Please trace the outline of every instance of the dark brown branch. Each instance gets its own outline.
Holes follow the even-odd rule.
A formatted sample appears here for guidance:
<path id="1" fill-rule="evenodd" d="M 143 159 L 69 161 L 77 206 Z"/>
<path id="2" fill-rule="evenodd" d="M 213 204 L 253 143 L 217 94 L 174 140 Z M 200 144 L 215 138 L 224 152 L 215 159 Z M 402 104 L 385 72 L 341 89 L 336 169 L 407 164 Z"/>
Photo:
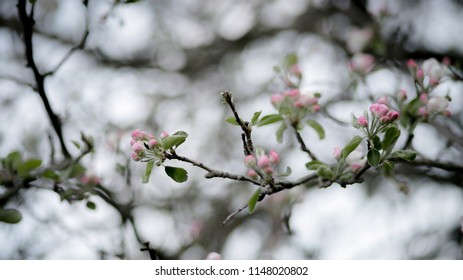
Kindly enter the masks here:
<path id="1" fill-rule="evenodd" d="M 58 136 L 62 152 L 65 158 L 70 159 L 71 157 L 65 144 L 62 129 L 61 121 L 57 115 L 54 112 L 47 97 L 44 84 L 45 78 L 38 69 L 34 59 L 33 46 L 33 27 L 35 22 L 33 17 L 34 15 L 34 5 L 32 5 L 30 14 L 27 13 L 26 0 L 19 0 L 17 5 L 19 17 L 23 28 L 23 39 L 25 46 L 25 53 L 27 64 L 27 66 L 31 68 L 33 72 L 37 86 L 37 91 L 42 101 L 53 128 Z"/>
<path id="2" fill-rule="evenodd" d="M 293 124 L 294 133 L 295 131 L 296 138 L 300 146 L 301 150 L 307 153 L 312 160 L 318 160 L 316 156 L 313 153 L 306 145 L 300 134 L 295 126 Z"/>

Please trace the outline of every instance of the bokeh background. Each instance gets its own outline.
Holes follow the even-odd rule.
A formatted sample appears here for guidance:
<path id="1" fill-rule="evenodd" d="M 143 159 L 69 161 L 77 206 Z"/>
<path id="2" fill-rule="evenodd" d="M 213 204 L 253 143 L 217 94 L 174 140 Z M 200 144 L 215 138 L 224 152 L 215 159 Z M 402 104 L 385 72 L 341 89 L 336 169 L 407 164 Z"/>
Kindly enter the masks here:
<path id="1" fill-rule="evenodd" d="M 177 152 L 221 170 L 245 174 L 239 128 L 223 122 L 232 113 L 221 103 L 219 91 L 232 90 L 240 116 L 249 119 L 255 111 L 263 110 L 263 114 L 274 113 L 268 98 L 282 88 L 273 66 L 281 65 L 287 53 L 297 53 L 303 76 L 301 91 L 322 93 L 320 103 L 325 110 L 316 117 L 327 131 L 323 141 L 307 128 L 302 135 L 322 160 L 333 163 L 332 147 L 344 145 L 358 132 L 348 124 L 352 113 L 360 115 L 371 103 L 368 97 L 393 94 L 401 88 L 413 93 L 413 83 L 404 66 L 405 59 L 448 58 L 457 66 L 463 62 L 463 2 L 454 0 L 443 1 L 253 0 L 189 0 L 95 1 L 90 0 L 87 7 L 79 0 L 38 0 L 35 6 L 34 54 L 39 70 L 46 72 L 54 69 L 70 49 L 77 45 L 88 28 L 89 34 L 84 48 L 76 51 L 46 82 L 46 90 L 53 109 L 63 121 L 63 135 L 72 155 L 79 155 L 79 148 L 72 145 L 72 141 L 80 142 L 81 132 L 92 137 L 95 143 L 94 152 L 81 159 L 87 175 L 97 177 L 133 220 L 127 222 L 118 208 L 96 195 L 90 196 L 97 209 L 86 208 L 86 201 L 63 202 L 47 181 L 38 181 L 1 206 L 19 209 L 24 217 L 19 224 L 0 223 L 0 259 L 149 259 L 140 242 L 149 242 L 162 259 L 203 259 L 210 252 L 219 252 L 224 259 L 462 259 L 463 174 L 430 168 L 397 168 L 398 177 L 408 182 L 409 194 L 401 193 L 395 184 L 372 171 L 366 174 L 366 182 L 342 188 L 336 184 L 326 189 L 298 187 L 266 198 L 251 216 L 245 210 L 224 227 L 219 224 L 231 213 L 247 202 L 255 188 L 249 184 L 221 179 L 206 180 L 202 170 L 176 162 L 171 164 L 188 169 L 189 181 L 180 184 L 173 181 L 160 169 L 155 168 L 149 184 L 140 184 L 145 164 L 130 161 L 130 132 L 138 128 L 157 134 L 185 130 L 190 136 Z M 17 149 L 26 157 L 42 158 L 43 165 L 51 161 L 52 146 L 56 146 L 55 157 L 59 159 L 59 145 L 38 95 L 27 85 L 36 83 L 31 70 L 26 67 L 22 29 L 16 9 L 16 0 L 0 1 L 0 158 Z M 450 119 L 439 118 L 434 124 L 419 124 L 413 146 L 426 157 L 463 164 L 462 123 L 463 83 L 457 79 L 447 81 L 435 89 L 437 94 L 452 96 Z M 292 180 L 308 173 L 304 166 L 308 159 L 299 149 L 293 136 L 285 133 L 283 145 L 276 142 L 274 125 L 253 129 L 255 145 L 279 151 L 283 163 L 293 169 Z M 349 65 L 350 56 L 363 50 L 375 55 L 378 68 L 354 85 Z M 0 186 L 0 195 L 4 195 L 8 188 Z"/>

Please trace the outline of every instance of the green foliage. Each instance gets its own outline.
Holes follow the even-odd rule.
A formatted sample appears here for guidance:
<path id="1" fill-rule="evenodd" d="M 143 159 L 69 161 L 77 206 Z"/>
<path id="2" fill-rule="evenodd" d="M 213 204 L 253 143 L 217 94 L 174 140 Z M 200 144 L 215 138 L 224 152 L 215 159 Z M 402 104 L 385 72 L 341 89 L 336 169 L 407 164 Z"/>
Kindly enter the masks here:
<path id="1" fill-rule="evenodd" d="M 225 120 L 225 122 L 226 122 L 233 125 L 239 126 L 238 122 L 237 122 L 235 117 L 233 116 L 229 116 L 231 117 L 227 117 Z"/>
<path id="2" fill-rule="evenodd" d="M 319 161 L 313 160 L 313 161 L 306 163 L 306 168 L 309 170 L 316 170 L 321 166 L 326 166 L 325 164 Z"/>
<path id="3" fill-rule="evenodd" d="M 332 169 L 325 165 L 320 165 L 317 169 L 317 175 L 324 179 L 331 179 L 333 178 L 333 174 Z"/>
<path id="4" fill-rule="evenodd" d="M 253 126 L 257 124 L 258 122 L 258 120 L 262 112 L 262 109 L 261 111 L 255 112 L 251 120 L 251 125 Z"/>
<path id="5" fill-rule="evenodd" d="M 256 205 L 259 199 L 261 192 L 261 188 L 259 187 L 252 195 L 249 200 L 248 203 L 248 209 L 249 213 L 253 213 L 255 210 Z"/>
<path id="6" fill-rule="evenodd" d="M 22 219 L 22 214 L 18 210 L 12 209 L 6 209 L 0 208 L 0 222 L 8 223 L 10 224 L 14 224 L 19 223 Z"/>
<path id="7" fill-rule="evenodd" d="M 318 135 L 320 140 L 324 139 L 325 137 L 325 133 L 324 129 L 317 121 L 310 119 L 305 122 L 316 131 Z"/>
<path id="8" fill-rule="evenodd" d="M 382 147 L 385 152 L 386 150 L 386 153 L 390 153 L 390 152 L 395 145 L 397 141 L 400 136 L 400 129 L 396 126 L 391 126 L 386 130 L 382 143 Z"/>
<path id="9" fill-rule="evenodd" d="M 185 169 L 177 167 L 165 166 L 165 170 L 166 174 L 170 177 L 175 181 L 179 183 L 181 183 L 187 181 L 188 177 L 187 172 Z"/>
<path id="10" fill-rule="evenodd" d="M 362 140 L 362 137 L 358 136 L 354 136 L 351 140 L 343 149 L 341 153 L 341 157 L 342 159 L 346 159 L 347 156 L 359 146 Z"/>
<path id="11" fill-rule="evenodd" d="M 142 183 L 148 183 L 151 175 L 152 170 L 154 166 L 154 161 L 151 161 L 147 163 L 145 170 L 145 172 L 142 178 Z"/>
<path id="12" fill-rule="evenodd" d="M 276 138 L 278 143 L 282 143 L 283 141 L 283 137 L 284 133 L 287 128 L 287 126 L 285 122 L 282 122 L 278 128 L 276 132 Z"/>
<path id="13" fill-rule="evenodd" d="M 87 208 L 91 210 L 95 210 L 96 209 L 96 205 L 95 203 L 91 201 L 87 201 L 86 206 Z"/>
<path id="14" fill-rule="evenodd" d="M 86 168 L 82 165 L 78 163 L 72 165 L 69 170 L 68 177 L 69 178 L 73 178 L 80 177 L 84 175 L 86 171 Z"/>
<path id="15" fill-rule="evenodd" d="M 28 160 L 19 164 L 18 167 L 17 172 L 18 170 L 18 175 L 22 177 L 27 177 L 32 170 L 36 169 L 41 166 L 42 161 L 38 159 L 32 159 Z"/>
<path id="16" fill-rule="evenodd" d="M 272 115 L 267 115 L 261 118 L 258 123 L 257 126 L 261 127 L 262 126 L 268 125 L 274 123 L 279 122 L 283 120 L 283 118 L 281 115 L 277 114 L 270 114 Z"/>
<path id="17" fill-rule="evenodd" d="M 298 58 L 297 54 L 293 53 L 290 53 L 286 55 L 283 62 L 284 67 L 286 67 L 288 68 L 292 66 L 297 64 L 298 62 Z"/>
<path id="18" fill-rule="evenodd" d="M 188 135 L 186 132 L 182 131 L 181 131 L 176 132 L 176 133 L 161 140 L 162 141 L 162 145 L 165 150 L 168 150 L 172 148 L 180 146 L 186 139 Z"/>
<path id="19" fill-rule="evenodd" d="M 417 152 L 413 150 L 399 150 L 397 151 L 396 151 L 391 154 L 391 158 L 400 158 L 407 161 L 412 161 L 416 158 L 417 154 Z"/>
<path id="20" fill-rule="evenodd" d="M 287 177 L 291 175 L 292 171 L 292 170 L 289 166 L 285 169 L 287 170 L 283 173 L 276 174 L 277 177 Z"/>
<path id="21" fill-rule="evenodd" d="M 376 167 L 379 166 L 381 157 L 380 152 L 374 149 L 370 149 L 367 154 L 367 158 L 368 162 L 372 167 Z"/>

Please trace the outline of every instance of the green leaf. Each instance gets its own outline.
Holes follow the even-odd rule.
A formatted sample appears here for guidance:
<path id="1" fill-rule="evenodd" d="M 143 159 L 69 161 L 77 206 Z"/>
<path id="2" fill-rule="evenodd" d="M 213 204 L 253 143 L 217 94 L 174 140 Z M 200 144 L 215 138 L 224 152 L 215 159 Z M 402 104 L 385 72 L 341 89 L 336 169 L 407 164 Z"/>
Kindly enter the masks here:
<path id="1" fill-rule="evenodd" d="M 383 139 L 382 146 L 383 150 L 385 150 L 387 154 L 388 153 L 391 151 L 400 136 L 400 129 L 396 126 L 390 126 L 386 131 Z"/>
<path id="2" fill-rule="evenodd" d="M 7 165 L 11 172 L 17 170 L 18 166 L 21 162 L 22 161 L 20 152 L 18 151 L 14 151 L 7 155 L 6 160 Z"/>
<path id="3" fill-rule="evenodd" d="M 272 115 L 267 115 L 261 118 L 258 123 L 257 126 L 261 127 L 262 126 L 268 125 L 273 123 L 278 122 L 283 120 L 283 118 L 281 115 L 277 114 L 270 114 Z"/>
<path id="4" fill-rule="evenodd" d="M 42 173 L 42 177 L 53 180 L 56 182 L 60 181 L 60 175 L 55 172 L 51 170 L 46 170 Z"/>
<path id="5" fill-rule="evenodd" d="M 394 167 L 394 163 L 390 161 L 386 160 L 383 163 L 382 167 L 385 175 L 388 176 L 390 176 L 392 174 Z"/>
<path id="6" fill-rule="evenodd" d="M 181 131 L 176 132 L 176 133 L 161 140 L 162 141 L 162 145 L 165 150 L 171 149 L 171 148 L 180 146 L 186 139 L 188 135 L 186 132 L 182 131 Z"/>
<path id="7" fill-rule="evenodd" d="M 325 135 L 325 133 L 324 129 L 317 121 L 313 120 L 309 119 L 311 120 L 307 120 L 306 123 L 310 126 L 316 131 L 318 135 L 320 140 L 324 139 Z"/>
<path id="8" fill-rule="evenodd" d="M 278 174 L 275 176 L 282 177 L 287 177 L 291 175 L 292 171 L 290 167 L 289 166 L 285 169 L 287 170 L 283 173 Z"/>
<path id="9" fill-rule="evenodd" d="M 179 183 L 185 182 L 188 178 L 187 172 L 185 169 L 177 167 L 165 166 L 165 170 L 166 174 L 170 177 L 175 181 Z"/>
<path id="10" fill-rule="evenodd" d="M 382 149 L 382 143 L 379 137 L 380 136 L 375 135 L 373 138 L 372 142 L 373 142 L 374 149 L 376 149 L 378 151 Z"/>
<path id="11" fill-rule="evenodd" d="M 347 156 L 359 146 L 362 140 L 362 138 L 361 137 L 357 135 L 358 136 L 354 136 L 351 140 L 343 149 L 341 153 L 341 157 L 342 159 L 346 159 Z"/>
<path id="12" fill-rule="evenodd" d="M 323 178 L 324 179 L 331 179 L 333 177 L 333 173 L 329 167 L 325 165 L 320 165 L 317 170 L 317 175 Z"/>
<path id="13" fill-rule="evenodd" d="M 374 150 L 376 149 L 372 149 L 368 151 L 367 156 L 368 162 L 372 167 L 376 167 L 380 164 L 380 160 L 381 156 L 379 152 L 380 151 Z"/>
<path id="14" fill-rule="evenodd" d="M 233 116 L 229 116 L 231 117 L 227 117 L 225 120 L 225 122 L 226 122 L 233 125 L 239 126 L 238 122 L 237 122 L 235 117 Z"/>
<path id="15" fill-rule="evenodd" d="M 10 224 L 14 224 L 19 223 L 22 219 L 22 214 L 18 210 L 12 209 L 0 209 L 0 222 L 8 223 Z"/>
<path id="16" fill-rule="evenodd" d="M 286 55 L 284 59 L 284 66 L 288 68 L 298 63 L 298 58 L 297 54 L 293 53 L 290 53 Z"/>
<path id="17" fill-rule="evenodd" d="M 321 166 L 326 166 L 325 164 L 319 161 L 313 160 L 313 161 L 306 163 L 306 168 L 309 170 L 316 170 Z"/>
<path id="18" fill-rule="evenodd" d="M 262 112 L 262 109 L 261 111 L 255 112 L 251 120 L 251 124 L 252 126 L 256 125 L 260 116 Z"/>
<path id="19" fill-rule="evenodd" d="M 69 172 L 68 178 L 72 178 L 79 177 L 85 174 L 86 168 L 82 165 L 77 163 L 72 166 Z"/>
<path id="20" fill-rule="evenodd" d="M 287 126 L 285 122 L 282 122 L 278 128 L 276 132 L 276 138 L 278 143 L 282 143 L 283 139 L 284 132 L 287 128 Z"/>
<path id="21" fill-rule="evenodd" d="M 259 187 L 252 195 L 249 200 L 248 203 L 248 210 L 251 215 L 254 211 L 259 198 L 261 193 L 261 188 Z"/>
<path id="22" fill-rule="evenodd" d="M 400 151 L 396 151 L 391 154 L 391 158 L 400 158 L 407 161 L 412 161 L 416 158 L 417 154 L 417 152 L 413 150 L 398 150 Z"/>
<path id="23" fill-rule="evenodd" d="M 147 163 L 145 170 L 145 172 L 142 178 L 142 183 L 146 184 L 147 182 L 148 184 L 151 174 L 152 170 L 154 166 L 154 161 L 151 161 Z"/>
<path id="24" fill-rule="evenodd" d="M 80 143 L 74 140 L 71 141 L 76 148 L 79 149 L 81 148 Z"/>
<path id="25" fill-rule="evenodd" d="M 86 206 L 88 208 L 92 210 L 95 210 L 96 209 L 96 205 L 95 203 L 91 201 L 87 201 Z"/>
<path id="26" fill-rule="evenodd" d="M 30 172 L 31 171 L 38 168 L 41 165 L 42 161 L 38 159 L 30 159 L 18 165 L 18 172 L 19 176 L 23 177 L 27 176 Z"/>

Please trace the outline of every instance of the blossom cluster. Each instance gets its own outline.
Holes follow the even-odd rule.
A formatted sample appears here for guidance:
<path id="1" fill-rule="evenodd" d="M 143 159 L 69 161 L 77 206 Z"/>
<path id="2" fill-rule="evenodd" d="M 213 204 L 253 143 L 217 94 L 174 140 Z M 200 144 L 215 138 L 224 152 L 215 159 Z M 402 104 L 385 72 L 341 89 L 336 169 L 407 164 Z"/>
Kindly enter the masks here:
<path id="1" fill-rule="evenodd" d="M 388 125 L 396 121 L 399 117 L 399 112 L 390 109 L 386 104 L 388 99 L 380 98 L 377 103 L 372 104 L 369 109 L 371 117 L 366 113 L 359 117 L 354 119 L 355 121 L 354 126 L 358 128 L 363 130 L 369 138 L 370 138 L 377 133 L 383 128 Z"/>
<path id="2" fill-rule="evenodd" d="M 144 159 L 148 160 L 156 158 L 158 159 L 162 159 L 164 150 L 159 140 L 155 138 L 152 134 L 148 134 L 140 129 L 135 129 L 131 134 L 131 138 L 130 144 L 132 148 L 132 152 L 131 156 L 134 161 L 140 161 Z M 161 140 L 169 136 L 168 132 L 163 132 L 160 136 Z"/>
<path id="3" fill-rule="evenodd" d="M 318 94 L 301 94 L 300 89 L 294 88 L 283 92 L 284 93 L 278 93 L 271 96 L 271 102 L 274 107 L 278 110 L 280 114 L 286 115 L 290 117 L 291 121 L 296 122 L 296 123 L 310 113 L 318 112 L 321 108 L 318 102 L 320 95 Z"/>
<path id="4" fill-rule="evenodd" d="M 450 110 L 448 110 L 449 101 L 448 97 L 436 96 L 429 98 L 427 93 L 421 93 L 419 97 L 420 101 L 422 105 L 418 110 L 419 115 L 425 119 L 427 119 L 432 116 L 439 114 L 446 116 L 450 116 L 451 114 Z"/>
<path id="5" fill-rule="evenodd" d="M 256 156 L 252 155 L 247 155 L 244 159 L 244 163 L 247 168 L 249 168 L 247 174 L 250 177 L 254 179 L 258 177 L 258 172 L 271 176 L 274 173 L 275 167 L 280 161 L 279 155 L 275 150 L 270 150 L 268 154 L 262 153 Z"/>

